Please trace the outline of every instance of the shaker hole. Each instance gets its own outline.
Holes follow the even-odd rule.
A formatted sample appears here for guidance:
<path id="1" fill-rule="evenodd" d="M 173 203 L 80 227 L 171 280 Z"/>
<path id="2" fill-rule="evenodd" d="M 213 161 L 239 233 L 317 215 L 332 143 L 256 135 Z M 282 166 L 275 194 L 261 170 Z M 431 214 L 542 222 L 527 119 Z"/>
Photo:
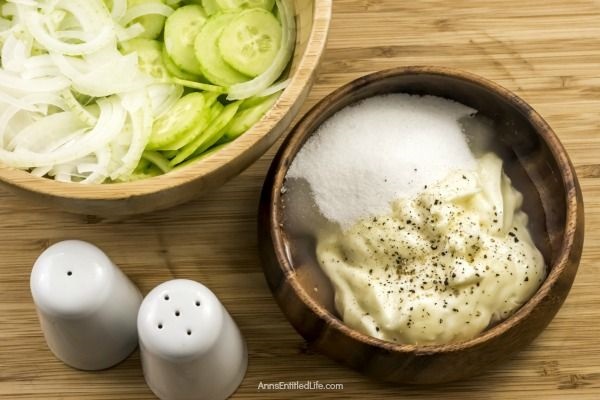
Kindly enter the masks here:
<path id="1" fill-rule="evenodd" d="M 200 301 L 196 301 L 195 304 L 198 308 L 201 304 L 201 302 Z"/>
<path id="2" fill-rule="evenodd" d="M 187 331 L 187 335 L 189 336 L 193 333 L 192 332 L 189 328 Z"/>
<path id="3" fill-rule="evenodd" d="M 162 329 L 163 328 L 163 324 L 161 323 L 158 324 L 158 329 Z"/>
<path id="4" fill-rule="evenodd" d="M 67 274 L 67 276 L 72 276 L 73 272 L 72 274 L 72 271 L 68 271 Z"/>
<path id="5" fill-rule="evenodd" d="M 165 295 L 164 298 L 165 301 L 169 301 L 170 300 L 170 296 L 169 295 Z"/>
<path id="6" fill-rule="evenodd" d="M 175 316 L 179 317 L 180 315 L 180 311 L 175 311 Z"/>

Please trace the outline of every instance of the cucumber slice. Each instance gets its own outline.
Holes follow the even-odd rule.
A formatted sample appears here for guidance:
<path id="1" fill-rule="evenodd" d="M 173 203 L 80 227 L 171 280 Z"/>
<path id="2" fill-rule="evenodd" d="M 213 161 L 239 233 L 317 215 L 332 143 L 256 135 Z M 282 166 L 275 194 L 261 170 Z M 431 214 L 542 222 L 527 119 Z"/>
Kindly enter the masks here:
<path id="1" fill-rule="evenodd" d="M 257 123 L 274 105 L 279 97 L 280 93 L 278 93 L 265 97 L 262 102 L 252 107 L 239 111 L 227 127 L 223 136 L 223 141 L 232 141 L 239 137 Z"/>
<path id="2" fill-rule="evenodd" d="M 239 107 L 240 102 L 234 102 L 224 107 L 217 117 L 211 122 L 209 127 L 198 137 L 192 142 L 185 146 L 175 158 L 170 163 L 172 167 L 184 161 L 190 157 L 195 155 L 199 155 L 218 141 L 224 133 L 224 130 L 235 115 Z"/>
<path id="3" fill-rule="evenodd" d="M 162 46 L 162 60 L 167 70 L 171 76 L 182 79 L 187 80 L 193 81 L 197 81 L 201 80 L 201 77 L 197 75 L 191 74 L 177 67 L 171 58 L 168 54 L 165 46 Z"/>
<path id="4" fill-rule="evenodd" d="M 202 28 L 195 42 L 195 55 L 200 64 L 203 75 L 211 82 L 217 85 L 226 86 L 244 82 L 251 79 L 234 69 L 224 61 L 220 53 L 218 44 L 219 38 L 227 25 L 235 18 L 237 14 L 229 13 L 223 13 L 212 16 Z"/>
<path id="5" fill-rule="evenodd" d="M 168 173 L 172 169 L 167 159 L 163 155 L 158 152 L 150 151 L 144 151 L 142 155 L 143 159 L 150 161 L 153 165 L 157 167 L 164 173 Z"/>
<path id="6" fill-rule="evenodd" d="M 194 126 L 174 142 L 163 146 L 163 149 L 170 151 L 178 150 L 194 140 L 205 131 L 214 117 L 213 105 L 217 104 L 222 107 L 220 103 L 217 103 L 218 94 L 210 93 L 202 93 L 205 99 L 204 106 L 201 112 L 201 116 L 195 126 Z M 166 158 L 172 158 L 176 156 Z"/>
<path id="7" fill-rule="evenodd" d="M 186 95 L 179 99 L 168 112 L 165 113 L 155 120 L 150 139 L 146 149 L 151 150 L 163 149 L 166 146 L 178 140 L 197 124 L 202 117 L 202 112 L 205 105 L 205 97 L 200 93 L 195 92 Z"/>
<path id="8" fill-rule="evenodd" d="M 165 23 L 165 17 L 161 15 L 147 15 L 133 20 L 131 24 L 140 23 L 144 28 L 144 32 L 138 37 L 150 39 L 154 39 L 158 37 L 163 30 Z M 127 0 L 128 8 L 146 3 L 161 3 L 165 4 L 163 0 Z"/>
<path id="9" fill-rule="evenodd" d="M 178 152 L 177 150 L 170 150 L 168 151 L 164 151 L 160 152 L 169 160 L 177 156 Z"/>
<path id="10" fill-rule="evenodd" d="M 197 75 L 202 75 L 202 70 L 200 65 L 194 54 L 194 46 L 195 40 L 202 28 L 206 22 L 206 15 L 202 7 L 198 5 L 188 5 L 178 9 L 168 17 L 165 24 L 164 41 L 166 49 L 168 54 L 177 66 L 189 73 Z"/>
<path id="11" fill-rule="evenodd" d="M 276 56 L 281 45 L 282 29 L 278 20 L 269 12 L 259 8 L 247 10 L 242 12 L 226 26 L 219 40 L 219 49 L 224 60 L 237 70 L 251 77 L 255 77 L 263 73 L 272 63 Z"/>
<path id="12" fill-rule="evenodd" d="M 175 167 L 177 169 L 182 168 L 197 162 L 220 150 L 224 147 L 225 147 L 226 143 L 222 143 L 224 144 L 218 144 L 212 147 L 203 153 L 199 156 L 189 159 L 179 164 Z"/>
<path id="13" fill-rule="evenodd" d="M 121 44 L 121 48 L 125 54 L 136 52 L 138 56 L 138 66 L 140 70 L 154 78 L 160 80 L 169 79 L 169 73 L 163 61 L 161 46 L 159 41 L 143 38 L 135 38 Z"/>
<path id="14" fill-rule="evenodd" d="M 202 5 L 204 8 L 208 16 L 209 15 L 210 16 L 220 11 L 220 9 L 216 1 L 217 0 L 202 0 Z"/>
<path id="15" fill-rule="evenodd" d="M 215 0 L 218 7 L 222 10 L 240 9 L 261 8 L 270 11 L 272 10 L 275 2 L 275 0 Z"/>
<path id="16" fill-rule="evenodd" d="M 187 88 L 194 89 L 216 93 L 221 94 L 225 93 L 225 89 L 220 86 L 216 86 L 211 84 L 194 81 L 192 81 L 176 78 L 172 78 L 173 83 L 183 86 Z"/>

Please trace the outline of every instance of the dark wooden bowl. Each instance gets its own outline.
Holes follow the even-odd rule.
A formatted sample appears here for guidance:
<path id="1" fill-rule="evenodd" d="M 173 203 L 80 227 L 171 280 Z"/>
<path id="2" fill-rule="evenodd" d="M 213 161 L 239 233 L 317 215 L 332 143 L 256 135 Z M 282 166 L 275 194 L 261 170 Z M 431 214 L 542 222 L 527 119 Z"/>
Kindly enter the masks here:
<path id="1" fill-rule="evenodd" d="M 433 384 L 461 379 L 478 374 L 527 345 L 548 325 L 563 303 L 573 282 L 581 256 L 584 233 L 584 214 L 582 196 L 575 172 L 566 152 L 556 135 L 542 117 L 516 95 L 494 83 L 472 74 L 439 67 L 404 67 L 375 73 L 361 78 L 339 89 L 321 101 L 299 122 L 286 139 L 273 162 L 263 189 L 259 219 L 259 239 L 264 271 L 269 285 L 284 314 L 299 333 L 318 350 L 328 356 L 376 379 L 401 383 Z M 498 154 L 504 159 L 506 172 L 524 196 L 524 208 L 530 218 L 533 234 L 549 269 L 547 278 L 533 297 L 512 316 L 470 340 L 454 344 L 430 346 L 398 345 L 368 336 L 347 327 L 337 316 L 334 308 L 332 287 L 316 262 L 303 262 L 295 266 L 290 255 L 290 243 L 282 227 L 282 187 L 289 166 L 295 155 L 318 126 L 340 109 L 361 99 L 390 92 L 433 95 L 455 100 L 476 109 L 493 120 L 497 135 L 494 139 Z"/>

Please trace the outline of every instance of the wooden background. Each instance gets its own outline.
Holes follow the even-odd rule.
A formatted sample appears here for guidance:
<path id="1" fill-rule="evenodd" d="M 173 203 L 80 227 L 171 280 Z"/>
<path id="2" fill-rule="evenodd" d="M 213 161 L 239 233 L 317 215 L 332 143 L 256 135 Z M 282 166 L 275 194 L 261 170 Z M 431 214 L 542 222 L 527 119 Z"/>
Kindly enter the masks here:
<path id="1" fill-rule="evenodd" d="M 580 270 L 568 300 L 550 326 L 529 348 L 477 378 L 437 388 L 401 387 L 376 383 L 311 351 L 285 320 L 272 299 L 262 275 L 256 249 L 255 220 L 260 188 L 276 147 L 242 175 L 212 195 L 176 209 L 119 221 L 63 214 L 41 206 L 28 206 L 9 193 L 0 194 L 0 399 L 153 399 L 144 383 L 137 353 L 115 368 L 94 374 L 72 370 L 53 358 L 46 347 L 35 316 L 28 285 L 30 268 L 37 255 L 51 243 L 68 238 L 86 239 L 102 247 L 145 292 L 161 282 L 175 277 L 197 279 L 214 290 L 235 318 L 249 343 L 250 361 L 248 373 L 235 398 L 274 399 L 317 397 L 327 398 L 512 399 L 600 399 L 600 228 L 600 152 L 600 0 L 465 1 L 334 0 L 334 15 L 330 39 L 318 81 L 304 110 L 335 88 L 365 73 L 400 65 L 431 64 L 462 68 L 500 82 L 532 104 L 553 126 L 572 157 L 582 184 L 586 206 L 586 242 Z M 343 383 L 344 390 L 313 393 L 302 391 L 269 392 L 257 391 L 257 384 L 298 380 L 318 380 L 322 383 Z"/>

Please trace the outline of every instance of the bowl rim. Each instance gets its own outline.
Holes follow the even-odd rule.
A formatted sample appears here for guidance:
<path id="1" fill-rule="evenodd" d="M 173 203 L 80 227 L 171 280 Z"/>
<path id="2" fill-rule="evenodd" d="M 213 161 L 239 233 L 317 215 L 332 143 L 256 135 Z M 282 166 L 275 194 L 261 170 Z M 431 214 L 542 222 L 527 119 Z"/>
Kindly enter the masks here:
<path id="1" fill-rule="evenodd" d="M 517 95 L 493 81 L 463 70 L 448 67 L 419 65 L 398 67 L 375 72 L 358 78 L 342 86 L 322 99 L 293 127 L 278 153 L 269 173 L 273 173 L 273 183 L 268 193 L 268 228 L 276 259 L 283 274 L 283 280 L 287 282 L 305 306 L 327 325 L 344 336 L 370 346 L 397 353 L 436 354 L 453 352 L 479 346 L 494 338 L 502 335 L 525 320 L 549 293 L 567 267 L 570 255 L 575 243 L 577 217 L 579 212 L 577 185 L 571 183 L 577 181 L 575 170 L 564 147 L 550 126 L 533 108 Z M 327 113 L 340 100 L 364 87 L 385 79 L 408 75 L 431 75 L 451 78 L 482 87 L 495 93 L 525 117 L 548 147 L 559 168 L 562 183 L 565 188 L 566 219 L 564 233 L 561 239 L 561 245 L 549 274 L 533 296 L 512 315 L 471 339 L 452 343 L 435 345 L 401 344 L 383 340 L 362 333 L 349 327 L 338 318 L 319 304 L 300 286 L 284 245 L 278 210 L 282 198 L 281 188 L 292 159 L 291 149 L 300 142 L 300 146 L 315 132 L 308 130 L 317 116 Z"/>
<path id="2" fill-rule="evenodd" d="M 207 156 L 201 161 L 175 169 L 165 174 L 136 181 L 105 184 L 93 184 L 87 185 L 74 183 L 60 182 L 50 179 L 35 176 L 26 171 L 0 165 L 0 182 L 8 186 L 47 197 L 66 198 L 81 200 L 105 201 L 123 200 L 148 195 L 188 184 L 221 171 L 226 171 L 228 167 L 234 167 L 237 159 L 248 157 L 251 150 L 271 132 L 293 107 L 297 96 L 312 77 L 319 64 L 326 45 L 332 14 L 333 0 L 313 0 L 313 8 L 312 23 L 304 51 L 299 58 L 296 70 L 290 78 L 290 82 L 277 101 L 262 119 L 244 134 L 219 151 Z M 267 148 L 253 159 L 257 159 L 269 148 Z M 296 15 L 301 11 L 296 8 Z"/>

